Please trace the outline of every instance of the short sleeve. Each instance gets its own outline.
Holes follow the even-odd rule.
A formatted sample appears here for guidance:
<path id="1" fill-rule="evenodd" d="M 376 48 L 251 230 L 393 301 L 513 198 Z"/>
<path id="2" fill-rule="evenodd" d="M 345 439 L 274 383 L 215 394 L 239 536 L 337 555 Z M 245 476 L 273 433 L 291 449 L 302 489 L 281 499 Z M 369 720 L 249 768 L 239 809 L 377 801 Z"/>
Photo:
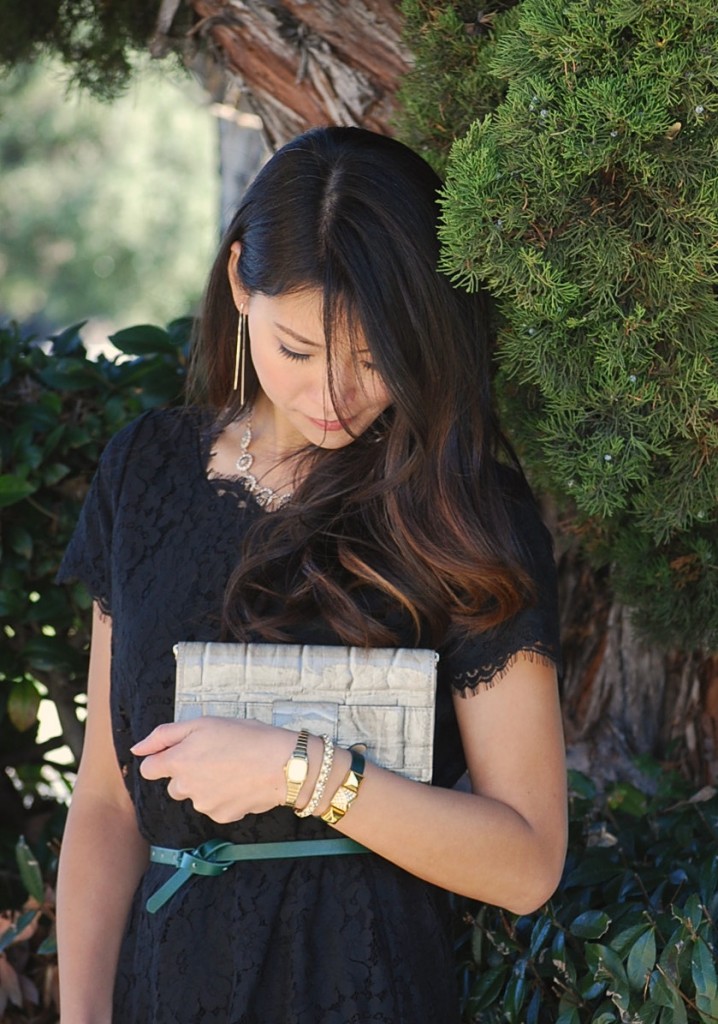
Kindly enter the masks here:
<path id="1" fill-rule="evenodd" d="M 118 508 L 127 459 L 137 431 L 138 419 L 113 437 L 105 448 L 83 504 L 77 524 L 65 553 L 56 577 L 56 582 L 61 583 L 74 579 L 82 582 L 105 614 L 112 615 L 112 546 L 113 528 Z"/>
<path id="2" fill-rule="evenodd" d="M 533 601 L 500 625 L 483 633 L 451 642 L 440 652 L 443 678 L 454 691 L 464 696 L 472 695 L 481 685 L 490 686 L 508 671 L 518 656 L 554 664 L 561 673 L 561 659 L 556 569 L 551 535 L 543 523 L 533 498 L 526 494 L 515 507 L 514 532 L 524 555 L 524 561 L 534 585 L 535 596 Z"/>

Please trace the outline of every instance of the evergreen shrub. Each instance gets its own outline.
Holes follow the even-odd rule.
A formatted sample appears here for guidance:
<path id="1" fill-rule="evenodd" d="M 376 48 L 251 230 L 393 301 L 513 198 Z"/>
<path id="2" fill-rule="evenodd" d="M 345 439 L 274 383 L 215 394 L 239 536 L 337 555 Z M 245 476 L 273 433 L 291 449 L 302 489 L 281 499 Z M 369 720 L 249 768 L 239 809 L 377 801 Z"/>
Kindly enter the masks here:
<path id="1" fill-rule="evenodd" d="M 480 36 L 482 76 L 488 66 L 498 100 L 492 112 L 475 121 L 451 151 L 443 200 L 443 267 L 459 285 L 472 289 L 483 281 L 496 298 L 501 320 L 497 384 L 506 423 L 535 482 L 558 499 L 568 526 L 580 535 L 598 563 L 611 564 L 616 595 L 636 609 L 637 624 L 657 643 L 687 647 L 718 646 L 718 181 L 718 11 L 706 0 L 524 0 L 511 12 L 509 29 Z M 426 41 L 423 67 L 445 63 L 444 84 L 450 83 L 451 50 L 437 33 Z"/>
<path id="2" fill-rule="evenodd" d="M 474 120 L 492 111 L 504 96 L 506 84 L 491 73 L 490 62 L 494 43 L 516 23 L 516 15 L 509 13 L 518 0 L 491 0 L 479 6 L 471 0 L 461 0 L 455 3 L 437 3 L 430 0 L 404 0 L 401 6 L 405 22 L 404 38 L 414 54 L 415 64 L 403 79 L 398 95 L 402 110 L 399 119 L 399 127 L 404 141 L 427 159 L 439 173 L 443 175 L 453 140 L 466 132 Z M 490 38 L 493 45 L 485 45 Z"/>

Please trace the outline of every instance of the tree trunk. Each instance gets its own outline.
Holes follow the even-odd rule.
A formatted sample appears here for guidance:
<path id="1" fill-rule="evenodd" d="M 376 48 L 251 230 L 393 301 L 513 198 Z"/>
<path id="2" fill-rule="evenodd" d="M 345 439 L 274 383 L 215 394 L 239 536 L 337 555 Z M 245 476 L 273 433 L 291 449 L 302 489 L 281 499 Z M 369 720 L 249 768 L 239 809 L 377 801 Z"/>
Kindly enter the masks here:
<path id="1" fill-rule="evenodd" d="M 583 770 L 599 783 L 627 777 L 645 785 L 647 779 L 635 762 L 637 756 L 649 754 L 678 766 L 698 782 L 714 779 L 718 770 L 718 659 L 699 652 L 665 652 L 642 642 L 631 622 L 630 610 L 613 601 L 607 574 L 593 572 L 575 551 L 562 556 L 559 566 L 565 658 L 563 697 L 570 764 Z M 358 125 L 391 135 L 398 86 L 412 59 L 401 37 L 402 23 L 398 0 L 215 0 L 188 0 L 199 19 L 192 32 L 209 43 L 216 60 L 262 120 L 269 144 L 275 147 L 309 127 L 323 124 Z M 179 0 L 164 0 L 175 9 Z"/>
<path id="2" fill-rule="evenodd" d="M 640 757 L 646 754 L 680 770 L 700 785 L 715 779 L 718 772 L 718 658 L 699 652 L 666 652 L 641 640 L 632 623 L 631 610 L 612 599 L 608 574 L 593 572 L 576 552 L 568 552 L 559 562 L 562 631 L 565 665 L 562 697 L 570 766 L 584 772 L 600 785 L 624 778 L 644 788 L 652 782 L 641 768 Z"/>
<path id="3" fill-rule="evenodd" d="M 402 75 L 408 69 L 410 55 L 401 38 L 402 19 L 396 2 L 389 0 L 283 0 L 189 0 L 199 19 L 192 32 L 204 38 L 230 76 L 236 76 L 247 93 L 249 103 L 261 118 L 270 145 L 275 148 L 309 127 L 328 124 L 360 126 L 391 134 L 391 120 L 396 108 L 395 95 Z"/>

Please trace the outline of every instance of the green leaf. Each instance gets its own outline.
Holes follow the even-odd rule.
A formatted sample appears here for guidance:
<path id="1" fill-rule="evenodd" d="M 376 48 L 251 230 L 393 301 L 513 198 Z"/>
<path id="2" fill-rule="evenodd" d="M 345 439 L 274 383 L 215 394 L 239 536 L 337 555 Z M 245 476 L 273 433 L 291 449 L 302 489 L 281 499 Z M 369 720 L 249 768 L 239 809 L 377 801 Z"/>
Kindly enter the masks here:
<path id="1" fill-rule="evenodd" d="M 46 486 L 51 487 L 58 483 L 62 479 L 70 472 L 70 468 L 63 463 L 56 462 L 48 465 L 42 470 L 42 474 L 43 482 Z"/>
<path id="2" fill-rule="evenodd" d="M 562 1012 L 558 1018 L 556 1018 L 556 1024 L 580 1024 L 580 1019 L 578 1010 L 575 1006 Z"/>
<path id="3" fill-rule="evenodd" d="M 595 999 L 602 995 L 605 990 L 607 982 L 603 981 L 596 981 L 592 975 L 588 975 L 580 980 L 577 985 L 577 989 L 581 997 L 585 1000 L 590 1001 Z"/>
<path id="4" fill-rule="evenodd" d="M 30 679 L 23 679 L 12 684 L 7 703 L 7 713 L 12 724 L 20 732 L 26 732 L 36 724 L 41 697 L 36 687 Z"/>
<path id="5" fill-rule="evenodd" d="M 42 635 L 37 635 L 30 638 L 25 646 L 23 653 L 28 664 L 39 671 L 50 671 L 56 669 L 61 669 L 73 671 L 82 671 L 85 665 L 84 655 L 59 637 L 53 637 Z"/>
<path id="6" fill-rule="evenodd" d="M 672 1013 L 671 1024 L 688 1024 L 686 1008 L 684 1001 L 679 993 L 675 990 L 672 1005 L 670 1009 Z M 669 1010 L 666 1008 L 662 1011 L 661 1020 L 668 1019 Z"/>
<path id="7" fill-rule="evenodd" d="M 638 1009 L 635 1020 L 641 1024 L 654 1024 L 657 1020 L 658 1016 L 661 1011 L 661 1006 L 654 1002 L 648 1000 L 641 1005 Z"/>
<path id="8" fill-rule="evenodd" d="M 702 938 L 698 938 L 694 946 L 691 963 L 692 978 L 695 986 L 697 997 L 702 996 L 709 1002 L 715 1001 L 718 988 L 715 963 L 707 944 Z"/>
<path id="9" fill-rule="evenodd" d="M 608 982 L 607 995 L 622 1011 L 627 1011 L 630 1000 L 628 980 L 621 960 L 611 948 L 600 944 L 586 944 L 586 958 L 589 965 L 593 970 L 596 981 L 606 980 Z"/>
<path id="10" fill-rule="evenodd" d="M 540 988 L 536 986 L 528 1006 L 525 1017 L 525 1024 L 538 1024 L 539 1020 L 539 1014 L 541 1009 L 542 997 L 542 992 Z"/>
<path id="11" fill-rule="evenodd" d="M 675 915 L 681 920 L 689 919 L 688 920 L 692 926 L 693 930 L 697 930 L 701 923 L 703 918 L 703 909 L 699 894 L 694 892 L 686 900 L 682 912 Z"/>
<path id="12" fill-rule="evenodd" d="M 651 971 L 655 968 L 656 956 L 656 944 L 654 930 L 649 928 L 635 943 L 628 956 L 627 963 L 627 973 L 630 986 L 639 991 L 643 991 L 647 984 Z"/>
<path id="13" fill-rule="evenodd" d="M 572 795 L 576 795 L 590 801 L 594 800 L 597 792 L 595 783 L 589 778 L 582 773 L 573 769 L 569 769 L 568 774 L 569 789 Z"/>
<path id="14" fill-rule="evenodd" d="M 26 498 L 37 490 L 37 485 L 33 484 L 22 478 L 11 474 L 0 475 L 0 507 L 6 507 L 16 503 Z"/>
<path id="15" fill-rule="evenodd" d="M 607 800 L 608 805 L 614 810 L 619 809 L 635 817 L 640 817 L 646 813 L 647 807 L 647 798 L 642 792 L 630 783 L 623 782 L 616 785 L 608 795 Z"/>
<path id="16" fill-rule="evenodd" d="M 501 993 L 509 971 L 508 965 L 504 965 L 487 970 L 482 973 L 472 990 L 470 1001 L 473 1012 L 485 1009 L 492 1005 Z"/>
<path id="17" fill-rule="evenodd" d="M 526 960 L 521 960 L 514 967 L 510 978 L 504 990 L 502 1003 L 503 1013 L 509 1021 L 520 1022 L 522 1009 L 526 993 L 526 983 L 525 974 Z"/>
<path id="18" fill-rule="evenodd" d="M 702 1024 L 714 1024 L 718 1018 L 718 997 L 709 998 L 702 994 L 696 994 L 695 1001 L 699 1016 Z"/>
<path id="19" fill-rule="evenodd" d="M 24 611 L 26 604 L 25 594 L 6 587 L 0 588 L 0 616 L 10 618 L 20 614 Z"/>
<path id="20" fill-rule="evenodd" d="M 7 948 L 34 920 L 40 911 L 34 910 L 28 910 L 21 915 L 13 926 L 0 936 L 0 952 Z"/>
<path id="21" fill-rule="evenodd" d="M 718 889 L 718 855 L 714 855 L 711 859 L 704 862 L 699 873 L 699 885 L 701 898 L 704 904 L 709 904 L 715 896 Z"/>
<path id="22" fill-rule="evenodd" d="M 6 535 L 8 545 L 10 549 L 24 558 L 29 559 L 32 557 L 33 547 L 33 540 L 32 536 L 28 530 L 21 526 L 13 524 L 7 530 Z"/>
<path id="23" fill-rule="evenodd" d="M 55 955 L 57 952 L 57 938 L 54 922 L 51 931 L 39 946 L 36 952 L 41 955 Z"/>
<path id="24" fill-rule="evenodd" d="M 591 1019 L 591 1024 L 616 1024 L 618 1019 L 616 1015 L 612 1010 L 600 1009 Z"/>
<path id="25" fill-rule="evenodd" d="M 0 359 L 0 388 L 4 388 L 12 379 L 13 375 L 13 366 L 12 361 L 8 358 Z"/>
<path id="26" fill-rule="evenodd" d="M 170 322 L 167 326 L 167 332 L 177 347 L 181 347 L 190 344 L 194 322 L 193 317 L 181 317 Z"/>
<path id="27" fill-rule="evenodd" d="M 552 924 L 551 919 L 542 915 L 537 920 L 532 930 L 529 945 L 529 953 L 531 957 L 536 957 L 540 950 L 550 931 Z"/>
<path id="28" fill-rule="evenodd" d="M 119 331 L 109 336 L 109 340 L 114 344 L 117 349 L 126 354 L 137 355 L 149 355 L 164 352 L 176 353 L 178 346 L 168 332 L 155 325 L 137 325 Z"/>
<path id="29" fill-rule="evenodd" d="M 627 957 L 639 937 L 643 935 L 647 928 L 645 917 L 642 923 L 628 927 L 617 934 L 611 936 L 610 944 L 612 949 L 623 959 Z M 636 907 L 642 918 L 644 915 L 644 911 L 642 906 Z"/>
<path id="30" fill-rule="evenodd" d="M 607 862 L 603 856 L 595 854 L 591 856 L 586 855 L 568 875 L 563 884 L 563 888 L 568 888 L 602 884 L 616 877 L 621 871 L 620 867 Z"/>
<path id="31" fill-rule="evenodd" d="M 61 391 L 94 390 L 107 391 L 107 381 L 91 361 L 80 360 L 73 357 L 64 357 L 52 361 L 38 373 L 39 379 L 48 387 Z"/>
<path id="32" fill-rule="evenodd" d="M 85 350 L 79 333 L 82 328 L 87 322 L 87 320 L 83 320 L 68 327 L 58 334 L 53 336 L 49 340 L 53 342 L 52 351 L 54 356 L 66 356 L 80 354 L 84 354 Z"/>
<path id="33" fill-rule="evenodd" d="M 20 837 L 15 847 L 16 857 L 21 878 L 28 893 L 39 903 L 44 903 L 44 885 L 41 871 L 37 859 L 23 837 Z"/>
<path id="34" fill-rule="evenodd" d="M 604 911 L 590 910 L 581 914 L 572 921 L 569 927 L 570 932 L 578 938 L 591 939 L 597 939 L 603 936 L 607 931 L 612 921 Z"/>
<path id="35" fill-rule="evenodd" d="M 655 969 L 652 973 L 649 982 L 649 993 L 652 1000 L 662 1007 L 672 1007 L 673 995 L 671 987 L 666 979 L 659 970 Z"/>

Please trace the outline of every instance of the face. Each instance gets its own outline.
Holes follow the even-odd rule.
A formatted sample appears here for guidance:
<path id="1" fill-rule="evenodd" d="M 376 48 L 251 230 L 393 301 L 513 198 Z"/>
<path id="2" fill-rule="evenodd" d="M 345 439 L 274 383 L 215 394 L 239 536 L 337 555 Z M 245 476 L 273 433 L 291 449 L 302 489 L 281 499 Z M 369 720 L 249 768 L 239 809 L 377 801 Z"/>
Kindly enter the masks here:
<path id="1" fill-rule="evenodd" d="M 363 337 L 351 337 L 339 324 L 332 337 L 332 380 L 336 406 L 329 391 L 327 354 L 322 317 L 323 300 L 320 291 L 310 291 L 271 297 L 256 293 L 244 299 L 244 311 L 247 315 L 252 359 L 264 397 L 261 404 L 269 403 L 277 439 L 293 445 L 309 442 L 321 447 L 336 449 L 350 444 L 356 435 L 361 435 L 390 404 L 388 391 L 375 368 Z M 342 417 L 351 433 L 339 422 Z"/>

